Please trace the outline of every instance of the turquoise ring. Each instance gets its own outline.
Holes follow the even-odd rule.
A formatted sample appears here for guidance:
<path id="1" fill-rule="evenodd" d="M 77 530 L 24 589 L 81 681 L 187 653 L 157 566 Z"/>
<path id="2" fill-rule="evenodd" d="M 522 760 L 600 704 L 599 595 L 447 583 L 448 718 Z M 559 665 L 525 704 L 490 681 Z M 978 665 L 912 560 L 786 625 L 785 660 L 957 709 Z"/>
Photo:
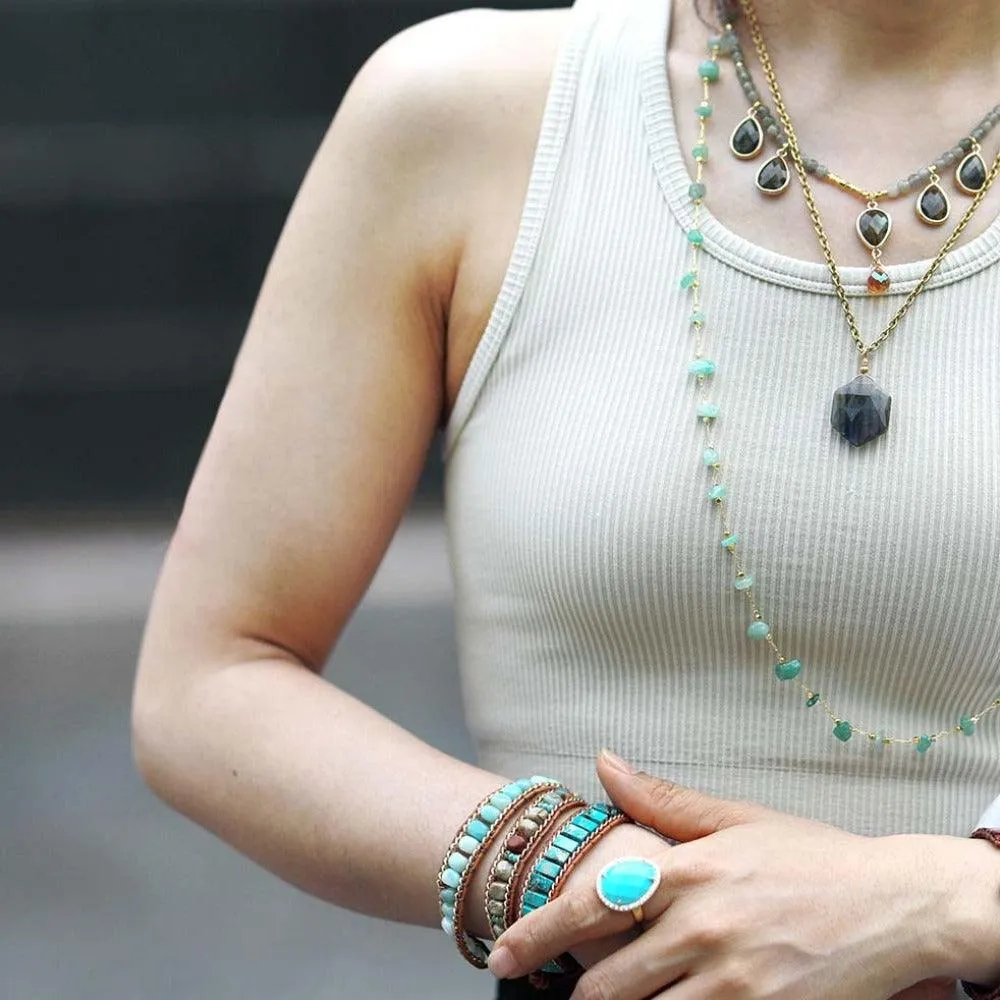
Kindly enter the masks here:
<path id="1" fill-rule="evenodd" d="M 655 893 L 660 883 L 661 875 L 660 869 L 646 858 L 619 858 L 605 866 L 597 876 L 596 890 L 601 903 L 608 909 L 618 912 L 631 912 L 637 924 L 644 920 L 643 906 Z"/>

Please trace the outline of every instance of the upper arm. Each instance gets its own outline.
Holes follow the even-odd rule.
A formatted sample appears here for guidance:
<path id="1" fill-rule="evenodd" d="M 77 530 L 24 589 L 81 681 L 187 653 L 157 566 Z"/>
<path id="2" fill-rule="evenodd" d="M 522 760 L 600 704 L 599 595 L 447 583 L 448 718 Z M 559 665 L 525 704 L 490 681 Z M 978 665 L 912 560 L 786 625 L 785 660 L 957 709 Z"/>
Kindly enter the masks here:
<path id="1" fill-rule="evenodd" d="M 452 119 L 458 84 L 441 65 L 440 43 L 449 15 L 396 36 L 368 61 L 346 96 L 296 199 L 266 276 L 256 308 L 164 564 L 147 627 L 140 674 L 177 674 L 245 639 L 262 640 L 318 667 L 363 594 L 409 501 L 441 414 L 444 341 L 449 289 L 460 250 L 463 223 L 453 193 L 461 179 L 460 132 Z"/>

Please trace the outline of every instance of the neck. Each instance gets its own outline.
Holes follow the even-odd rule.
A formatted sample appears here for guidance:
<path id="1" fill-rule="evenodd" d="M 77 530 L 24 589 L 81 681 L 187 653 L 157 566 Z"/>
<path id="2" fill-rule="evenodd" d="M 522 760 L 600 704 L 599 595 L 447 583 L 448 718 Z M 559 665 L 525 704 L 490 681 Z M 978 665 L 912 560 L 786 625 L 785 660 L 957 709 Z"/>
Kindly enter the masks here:
<path id="1" fill-rule="evenodd" d="M 908 0 L 904 3 L 874 3 L 870 0 L 756 0 L 755 5 L 769 45 L 779 52 L 793 50 L 819 57 L 830 70 L 864 80 L 895 73 L 941 82 L 973 65 L 991 71 L 1000 58 L 1000 6 L 992 0 L 966 0 L 958 6 L 951 0 Z"/>

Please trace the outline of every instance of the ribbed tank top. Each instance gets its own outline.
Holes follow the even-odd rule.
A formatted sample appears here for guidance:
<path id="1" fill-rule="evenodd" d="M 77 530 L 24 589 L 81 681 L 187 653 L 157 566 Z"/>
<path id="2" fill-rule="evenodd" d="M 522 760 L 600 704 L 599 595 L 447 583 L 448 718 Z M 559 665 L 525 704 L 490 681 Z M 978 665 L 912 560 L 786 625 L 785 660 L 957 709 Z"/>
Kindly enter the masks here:
<path id="1" fill-rule="evenodd" d="M 808 708 L 799 687 L 776 679 L 770 650 L 747 639 L 748 609 L 732 585 L 732 560 L 720 547 L 691 378 L 690 298 L 677 282 L 688 266 L 689 178 L 676 133 L 667 77 L 668 0 L 577 0 L 556 64 L 517 240 L 496 304 L 459 394 L 447 431 L 446 512 L 455 585 L 460 667 L 469 723 L 486 766 L 508 775 L 551 773 L 586 794 L 597 795 L 594 756 L 606 745 L 650 772 L 726 797 L 748 798 L 869 836 L 906 832 L 966 835 L 1000 790 L 1000 710 L 982 720 L 974 736 L 952 736 L 923 753 L 858 737 L 841 744 L 821 708 Z M 886 436 L 855 450 L 829 428 L 832 391 L 853 376 L 856 357 L 826 268 L 755 246 L 710 217 L 703 219 L 702 293 L 717 372 L 713 389 L 730 509 L 760 605 L 783 650 L 804 663 L 802 678 L 854 725 L 909 736 L 942 730 L 1000 695 L 1000 345 L 998 339 L 1000 222 L 949 256 L 898 332 L 879 352 L 877 377 L 893 395 L 893 424 Z M 883 300 L 858 302 L 863 330 L 879 330 L 928 266 L 926 261 L 893 267 L 893 292 Z M 866 268 L 842 269 L 850 294 L 863 297 Z"/>

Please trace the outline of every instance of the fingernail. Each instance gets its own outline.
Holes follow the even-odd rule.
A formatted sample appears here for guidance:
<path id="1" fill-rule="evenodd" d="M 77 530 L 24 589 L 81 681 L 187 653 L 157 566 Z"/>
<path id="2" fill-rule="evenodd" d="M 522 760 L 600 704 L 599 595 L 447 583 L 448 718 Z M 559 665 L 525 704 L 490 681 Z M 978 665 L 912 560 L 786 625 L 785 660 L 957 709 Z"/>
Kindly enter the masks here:
<path id="1" fill-rule="evenodd" d="M 490 971 L 496 978 L 501 980 L 510 978 L 516 967 L 516 963 L 513 954 L 506 948 L 501 946 L 494 949 L 488 961 Z"/>
<path id="2" fill-rule="evenodd" d="M 607 763 L 613 768 L 625 774 L 633 775 L 638 772 L 622 758 L 609 749 L 606 748 L 602 750 L 602 755 Z"/>

